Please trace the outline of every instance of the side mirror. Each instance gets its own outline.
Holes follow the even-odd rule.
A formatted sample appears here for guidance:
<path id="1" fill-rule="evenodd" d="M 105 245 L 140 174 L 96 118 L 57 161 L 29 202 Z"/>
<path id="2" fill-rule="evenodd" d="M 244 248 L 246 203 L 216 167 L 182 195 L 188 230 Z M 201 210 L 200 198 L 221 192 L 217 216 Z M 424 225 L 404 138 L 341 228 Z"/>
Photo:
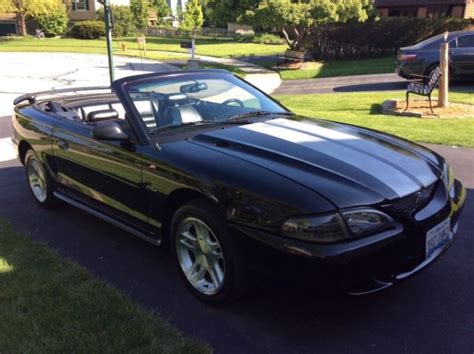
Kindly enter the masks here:
<path id="1" fill-rule="evenodd" d="M 124 132 L 121 126 L 115 122 L 105 122 L 99 124 L 95 126 L 92 133 L 94 138 L 98 140 L 108 140 L 123 141 L 128 139 L 128 135 Z"/>

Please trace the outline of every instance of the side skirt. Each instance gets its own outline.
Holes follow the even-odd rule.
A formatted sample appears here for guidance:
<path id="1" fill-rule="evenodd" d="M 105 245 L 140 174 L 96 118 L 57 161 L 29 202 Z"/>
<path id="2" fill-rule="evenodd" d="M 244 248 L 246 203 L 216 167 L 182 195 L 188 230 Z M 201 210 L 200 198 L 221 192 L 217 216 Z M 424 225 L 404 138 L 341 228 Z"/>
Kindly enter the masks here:
<path id="1" fill-rule="evenodd" d="M 74 198 L 68 196 L 60 192 L 54 191 L 54 196 L 59 199 L 90 214 L 97 217 L 118 227 L 152 244 L 157 246 L 161 244 L 161 237 L 155 238 L 121 221 L 116 219 L 101 211 L 91 207 L 80 201 Z"/>

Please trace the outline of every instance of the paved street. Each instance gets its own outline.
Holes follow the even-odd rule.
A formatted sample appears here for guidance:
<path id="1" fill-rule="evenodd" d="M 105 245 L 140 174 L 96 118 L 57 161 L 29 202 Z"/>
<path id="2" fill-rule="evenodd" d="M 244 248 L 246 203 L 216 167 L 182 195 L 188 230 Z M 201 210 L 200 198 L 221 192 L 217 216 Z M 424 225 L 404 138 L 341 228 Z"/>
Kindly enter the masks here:
<path id="1" fill-rule="evenodd" d="M 333 298 L 312 292 L 303 292 L 288 288 L 283 284 L 270 284 L 258 287 L 240 302 L 229 307 L 215 308 L 206 306 L 196 301 L 183 285 L 166 250 L 156 248 L 110 225 L 69 206 L 53 211 L 42 210 L 35 203 L 27 188 L 23 167 L 13 157 L 14 153 L 9 151 L 10 120 L 4 116 L 0 121 L 0 149 L 3 153 L 0 163 L 0 216 L 8 219 L 18 228 L 37 240 L 58 251 L 62 255 L 82 265 L 97 276 L 111 283 L 134 300 L 168 319 L 186 334 L 200 337 L 215 347 L 218 353 L 474 353 L 474 258 L 472 254 L 474 247 L 474 157 L 472 149 L 433 146 L 448 158 L 457 176 L 462 179 L 469 190 L 457 240 L 451 249 L 437 262 L 423 272 L 385 292 L 365 297 L 341 297 Z"/>
<path id="2" fill-rule="evenodd" d="M 381 91 L 398 90 L 404 90 L 407 86 L 407 80 L 401 78 L 396 74 L 388 74 L 360 75 L 335 77 L 329 78 L 322 78 L 303 80 L 284 80 L 279 87 L 273 94 L 277 95 L 296 94 L 333 93 L 356 92 Z M 474 91 L 474 85 L 471 83 L 457 83 L 451 85 L 451 90 L 470 91 Z"/>
<path id="3" fill-rule="evenodd" d="M 107 57 L 103 55 L 63 53 L 5 53 L 0 53 L 0 116 L 11 114 L 13 99 L 21 94 L 61 88 L 93 86 L 109 86 L 109 75 Z M 174 70 L 178 68 L 160 62 L 115 56 L 116 78 L 150 72 L 157 72 Z"/>

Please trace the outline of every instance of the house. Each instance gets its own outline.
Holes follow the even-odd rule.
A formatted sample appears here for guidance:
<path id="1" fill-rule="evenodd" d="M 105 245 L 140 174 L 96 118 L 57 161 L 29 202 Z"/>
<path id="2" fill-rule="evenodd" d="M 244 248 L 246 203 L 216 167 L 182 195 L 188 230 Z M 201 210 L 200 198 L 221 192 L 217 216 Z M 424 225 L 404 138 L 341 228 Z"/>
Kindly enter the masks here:
<path id="1" fill-rule="evenodd" d="M 474 19 L 474 0 L 375 0 L 375 4 L 381 15 L 382 16 L 431 18 L 437 18 L 443 16 L 450 16 L 470 19 Z"/>
<path id="2" fill-rule="evenodd" d="M 95 19 L 96 5 L 96 0 L 72 0 L 68 8 L 68 15 L 71 22 L 83 20 L 88 20 Z"/>
<path id="3" fill-rule="evenodd" d="M 168 6 L 171 8 L 173 16 L 178 16 L 178 8 L 180 8 L 182 12 L 184 12 L 186 7 L 187 1 L 188 0 L 167 0 Z"/>
<path id="4" fill-rule="evenodd" d="M 96 0 L 72 0 L 67 2 L 67 6 L 69 19 L 72 22 L 95 19 L 96 5 Z M 13 12 L 12 14 L 0 14 L 0 36 L 3 36 L 11 34 L 15 35 L 20 33 L 19 32 L 16 16 Z M 29 34 L 34 34 L 34 31 L 37 27 L 37 25 L 31 21 L 27 21 L 26 25 Z"/>

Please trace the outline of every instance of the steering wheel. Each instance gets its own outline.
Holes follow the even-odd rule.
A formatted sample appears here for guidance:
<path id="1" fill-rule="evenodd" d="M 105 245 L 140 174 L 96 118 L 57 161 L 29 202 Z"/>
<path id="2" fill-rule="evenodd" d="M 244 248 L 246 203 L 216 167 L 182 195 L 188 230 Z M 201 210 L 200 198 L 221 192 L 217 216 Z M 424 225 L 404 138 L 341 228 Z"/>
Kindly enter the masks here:
<path id="1" fill-rule="evenodd" d="M 231 98 L 229 99 L 228 99 L 223 102 L 222 101 L 222 105 L 228 105 L 230 104 L 235 103 L 241 107 L 244 107 L 244 103 L 240 100 L 236 98 Z"/>

